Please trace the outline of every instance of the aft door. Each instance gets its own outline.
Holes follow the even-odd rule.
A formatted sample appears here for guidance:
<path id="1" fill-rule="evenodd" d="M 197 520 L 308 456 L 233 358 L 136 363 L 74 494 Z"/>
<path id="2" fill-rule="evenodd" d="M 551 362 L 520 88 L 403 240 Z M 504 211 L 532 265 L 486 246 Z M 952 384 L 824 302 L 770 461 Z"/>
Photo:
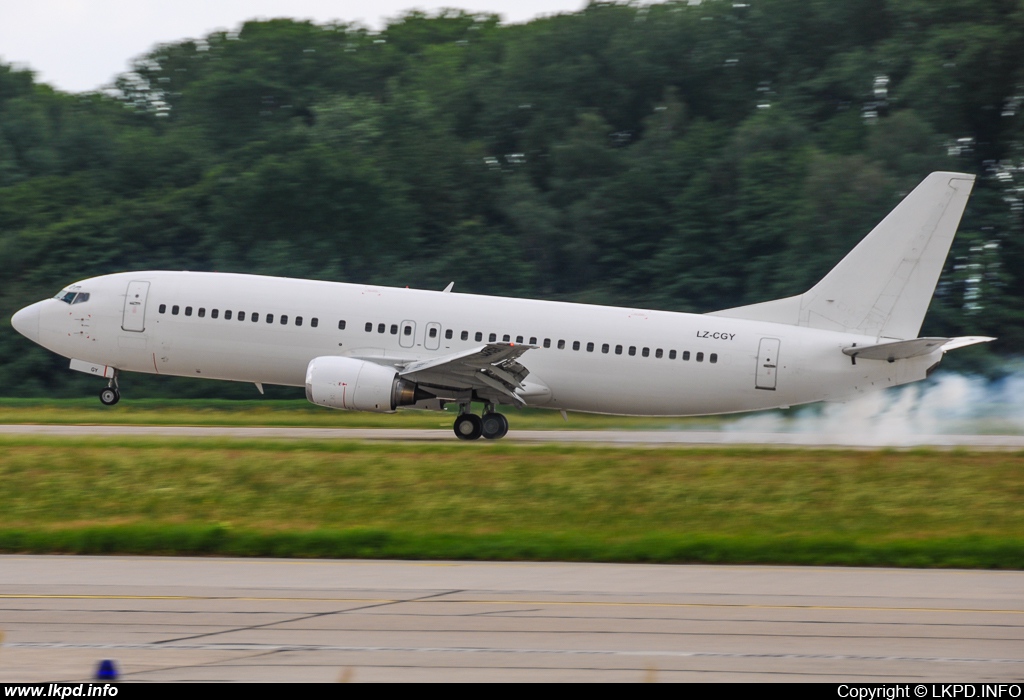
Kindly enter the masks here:
<path id="1" fill-rule="evenodd" d="M 441 331 L 441 325 L 435 322 L 431 322 L 426 325 L 424 344 L 425 349 L 430 350 L 439 350 Z"/>
<path id="2" fill-rule="evenodd" d="M 755 385 L 757 389 L 770 390 L 776 390 L 778 359 L 781 340 L 773 338 L 763 338 L 760 342 L 758 355 Z"/>
<path id="3" fill-rule="evenodd" d="M 122 329 L 126 331 L 141 332 L 145 331 L 145 310 L 150 283 L 145 281 L 133 281 L 128 284 L 123 314 Z"/>

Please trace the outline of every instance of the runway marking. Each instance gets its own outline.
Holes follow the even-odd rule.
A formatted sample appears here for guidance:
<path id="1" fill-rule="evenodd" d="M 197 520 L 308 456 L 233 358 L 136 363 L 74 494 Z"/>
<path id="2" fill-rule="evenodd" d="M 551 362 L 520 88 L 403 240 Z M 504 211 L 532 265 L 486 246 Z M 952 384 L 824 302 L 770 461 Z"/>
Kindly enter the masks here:
<path id="1" fill-rule="evenodd" d="M 737 603 L 670 603 L 610 601 L 504 600 L 479 600 L 457 599 L 443 600 L 416 598 L 412 599 L 358 599 L 336 598 L 216 596 L 169 596 L 58 594 L 0 594 L 0 599 L 45 600 L 75 599 L 90 600 L 160 600 L 298 602 L 354 603 L 379 605 L 427 603 L 436 604 L 505 605 L 585 607 L 719 608 L 738 609 L 793 610 L 855 611 L 1012 614 L 1024 614 L 1024 609 L 946 608 L 916 607 L 798 605 L 741 604 Z"/>
<path id="2" fill-rule="evenodd" d="M 789 659 L 822 660 L 884 661 L 1024 664 L 1024 659 L 955 657 L 898 656 L 875 655 L 723 652 L 647 650 L 635 651 L 600 649 L 595 650 L 526 648 L 448 647 L 408 647 L 264 644 L 226 643 L 181 644 L 147 643 L 74 643 L 15 642 L 2 644 L 0 648 L 39 649 L 98 649 L 164 651 L 310 652 L 321 651 L 363 653 L 419 653 L 496 654 L 598 656 L 694 658 Z"/>

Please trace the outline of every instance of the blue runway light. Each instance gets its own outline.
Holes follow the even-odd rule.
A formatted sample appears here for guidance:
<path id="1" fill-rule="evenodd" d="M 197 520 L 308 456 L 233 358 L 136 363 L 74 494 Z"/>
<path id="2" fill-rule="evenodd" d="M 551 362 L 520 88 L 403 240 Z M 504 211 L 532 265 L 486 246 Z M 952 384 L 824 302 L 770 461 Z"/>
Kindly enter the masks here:
<path id="1" fill-rule="evenodd" d="M 100 662 L 96 672 L 96 680 L 102 680 L 106 681 L 117 680 L 118 674 L 114 661 L 106 659 Z"/>

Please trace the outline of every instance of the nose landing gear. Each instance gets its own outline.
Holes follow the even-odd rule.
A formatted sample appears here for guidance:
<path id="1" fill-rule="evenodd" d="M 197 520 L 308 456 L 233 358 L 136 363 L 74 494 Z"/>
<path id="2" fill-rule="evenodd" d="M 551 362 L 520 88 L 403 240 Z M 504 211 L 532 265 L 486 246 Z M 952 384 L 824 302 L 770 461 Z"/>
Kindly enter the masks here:
<path id="1" fill-rule="evenodd" d="M 100 402 L 107 406 L 112 406 L 118 403 L 120 399 L 120 394 L 117 379 L 117 370 L 114 370 L 114 374 L 107 386 L 99 394 Z"/>
<path id="2" fill-rule="evenodd" d="M 469 412 L 469 404 L 463 404 L 461 408 L 461 413 L 456 419 L 454 425 L 454 432 L 459 439 L 466 440 L 475 440 L 481 437 L 492 440 L 499 439 L 505 436 L 509 429 L 509 424 L 507 419 L 503 414 L 495 412 L 493 404 L 486 404 L 482 418 Z"/>

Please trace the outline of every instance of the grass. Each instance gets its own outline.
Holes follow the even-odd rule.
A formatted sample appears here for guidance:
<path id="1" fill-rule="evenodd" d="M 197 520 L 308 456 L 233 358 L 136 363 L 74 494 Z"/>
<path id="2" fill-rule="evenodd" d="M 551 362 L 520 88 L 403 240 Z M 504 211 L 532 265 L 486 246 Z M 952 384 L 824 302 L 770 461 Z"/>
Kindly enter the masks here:
<path id="1" fill-rule="evenodd" d="M 0 437 L 0 551 L 130 553 L 675 562 L 738 562 L 1024 568 L 1024 455 L 1001 452 L 839 451 L 739 449 L 637 449 L 462 443 L 419 445 L 370 444 L 349 441 Z"/>

